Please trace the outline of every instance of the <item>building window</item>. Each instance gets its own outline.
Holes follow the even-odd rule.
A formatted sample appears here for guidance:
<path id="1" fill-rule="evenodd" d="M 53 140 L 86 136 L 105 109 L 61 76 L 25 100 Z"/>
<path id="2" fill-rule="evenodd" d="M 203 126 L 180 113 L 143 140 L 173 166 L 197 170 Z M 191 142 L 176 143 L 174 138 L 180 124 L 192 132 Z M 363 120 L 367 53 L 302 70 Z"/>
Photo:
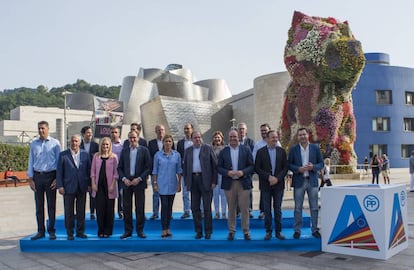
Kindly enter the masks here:
<path id="1" fill-rule="evenodd" d="M 409 158 L 411 155 L 411 153 L 414 149 L 414 145 L 410 144 L 402 144 L 401 147 L 401 158 Z"/>
<path id="2" fill-rule="evenodd" d="M 414 92 L 405 92 L 405 101 L 406 105 L 414 105 Z"/>
<path id="3" fill-rule="evenodd" d="M 375 117 L 377 118 L 373 118 L 372 123 L 372 130 L 375 131 L 390 131 L 390 118 L 388 117 Z"/>
<path id="4" fill-rule="evenodd" d="M 391 90 L 377 90 L 376 93 L 376 103 L 379 105 L 387 105 L 392 104 L 392 94 Z"/>
<path id="5" fill-rule="evenodd" d="M 385 144 L 374 144 L 369 146 L 370 155 L 371 159 L 375 154 L 379 157 L 383 155 L 381 154 L 387 154 L 387 145 Z"/>
<path id="6" fill-rule="evenodd" d="M 404 118 L 404 131 L 411 132 L 413 132 L 414 130 L 414 118 Z"/>

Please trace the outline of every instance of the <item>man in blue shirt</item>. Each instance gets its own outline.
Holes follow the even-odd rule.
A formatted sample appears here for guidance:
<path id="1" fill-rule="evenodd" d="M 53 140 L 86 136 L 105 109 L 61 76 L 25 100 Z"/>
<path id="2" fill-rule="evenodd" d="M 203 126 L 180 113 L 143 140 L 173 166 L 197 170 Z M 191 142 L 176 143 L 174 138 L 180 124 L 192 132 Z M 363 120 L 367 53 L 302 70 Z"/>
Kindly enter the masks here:
<path id="1" fill-rule="evenodd" d="M 30 187 L 35 193 L 36 214 L 38 230 L 37 228 L 37 234 L 30 238 L 33 240 L 37 240 L 45 237 L 44 199 L 46 193 L 49 222 L 47 230 L 48 230 L 50 240 L 56 240 L 55 229 L 56 199 L 56 171 L 58 159 L 61 149 L 59 141 L 49 136 L 49 124 L 45 121 L 40 121 L 38 124 L 38 131 L 39 137 L 32 142 L 30 146 L 28 169 L 27 174 L 29 178 Z"/>

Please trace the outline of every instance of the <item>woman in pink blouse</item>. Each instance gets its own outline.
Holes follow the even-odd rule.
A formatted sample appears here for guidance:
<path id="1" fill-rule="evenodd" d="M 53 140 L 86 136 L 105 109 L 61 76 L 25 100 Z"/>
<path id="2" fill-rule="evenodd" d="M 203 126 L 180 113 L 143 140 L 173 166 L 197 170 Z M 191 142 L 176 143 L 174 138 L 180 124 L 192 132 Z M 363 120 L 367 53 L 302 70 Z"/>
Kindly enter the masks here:
<path id="1" fill-rule="evenodd" d="M 106 137 L 101 140 L 99 148 L 99 152 L 95 154 L 92 161 L 91 174 L 92 197 L 94 197 L 96 202 L 97 221 L 98 229 L 98 237 L 102 238 L 106 238 L 112 235 L 114 220 L 114 208 L 115 200 L 118 196 L 118 174 L 117 170 L 118 162 L 117 156 L 112 151 L 112 144 L 110 138 Z"/>

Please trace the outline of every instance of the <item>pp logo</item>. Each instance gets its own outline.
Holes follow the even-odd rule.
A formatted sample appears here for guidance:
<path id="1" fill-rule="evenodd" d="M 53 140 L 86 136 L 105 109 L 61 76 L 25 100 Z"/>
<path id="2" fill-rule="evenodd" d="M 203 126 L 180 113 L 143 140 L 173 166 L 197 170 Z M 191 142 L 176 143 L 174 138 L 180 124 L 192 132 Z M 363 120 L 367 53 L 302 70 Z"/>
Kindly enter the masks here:
<path id="1" fill-rule="evenodd" d="M 374 212 L 374 211 L 379 210 L 378 209 L 380 205 L 379 199 L 376 196 L 372 195 L 367 195 L 364 199 L 363 201 L 364 207 L 367 211 Z"/>
<path id="2" fill-rule="evenodd" d="M 406 203 L 407 196 L 405 191 L 403 191 L 405 190 L 401 191 L 400 196 L 401 206 L 402 206 L 404 207 Z"/>

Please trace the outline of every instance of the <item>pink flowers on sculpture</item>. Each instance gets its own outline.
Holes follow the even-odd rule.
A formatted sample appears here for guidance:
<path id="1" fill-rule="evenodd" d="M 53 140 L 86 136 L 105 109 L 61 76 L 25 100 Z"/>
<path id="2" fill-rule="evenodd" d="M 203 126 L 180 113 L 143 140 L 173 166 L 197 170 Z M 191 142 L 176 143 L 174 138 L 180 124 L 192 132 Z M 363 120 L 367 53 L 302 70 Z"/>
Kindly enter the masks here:
<path id="1" fill-rule="evenodd" d="M 287 89 L 281 122 L 281 143 L 288 148 L 296 142 L 296 130 L 300 127 L 307 127 L 311 134 L 311 141 L 320 143 L 324 156 L 331 157 L 333 164 L 342 165 L 349 165 L 356 162 L 356 157 L 353 147 L 356 126 L 352 106 L 352 90 L 359 78 L 365 63 L 365 59 L 360 42 L 355 39 L 350 30 L 347 22 L 341 22 L 331 17 L 327 18 L 311 17 L 299 12 L 295 12 L 292 21 L 292 25 L 288 33 L 288 40 L 285 49 L 285 65 L 292 78 L 292 82 Z"/>

